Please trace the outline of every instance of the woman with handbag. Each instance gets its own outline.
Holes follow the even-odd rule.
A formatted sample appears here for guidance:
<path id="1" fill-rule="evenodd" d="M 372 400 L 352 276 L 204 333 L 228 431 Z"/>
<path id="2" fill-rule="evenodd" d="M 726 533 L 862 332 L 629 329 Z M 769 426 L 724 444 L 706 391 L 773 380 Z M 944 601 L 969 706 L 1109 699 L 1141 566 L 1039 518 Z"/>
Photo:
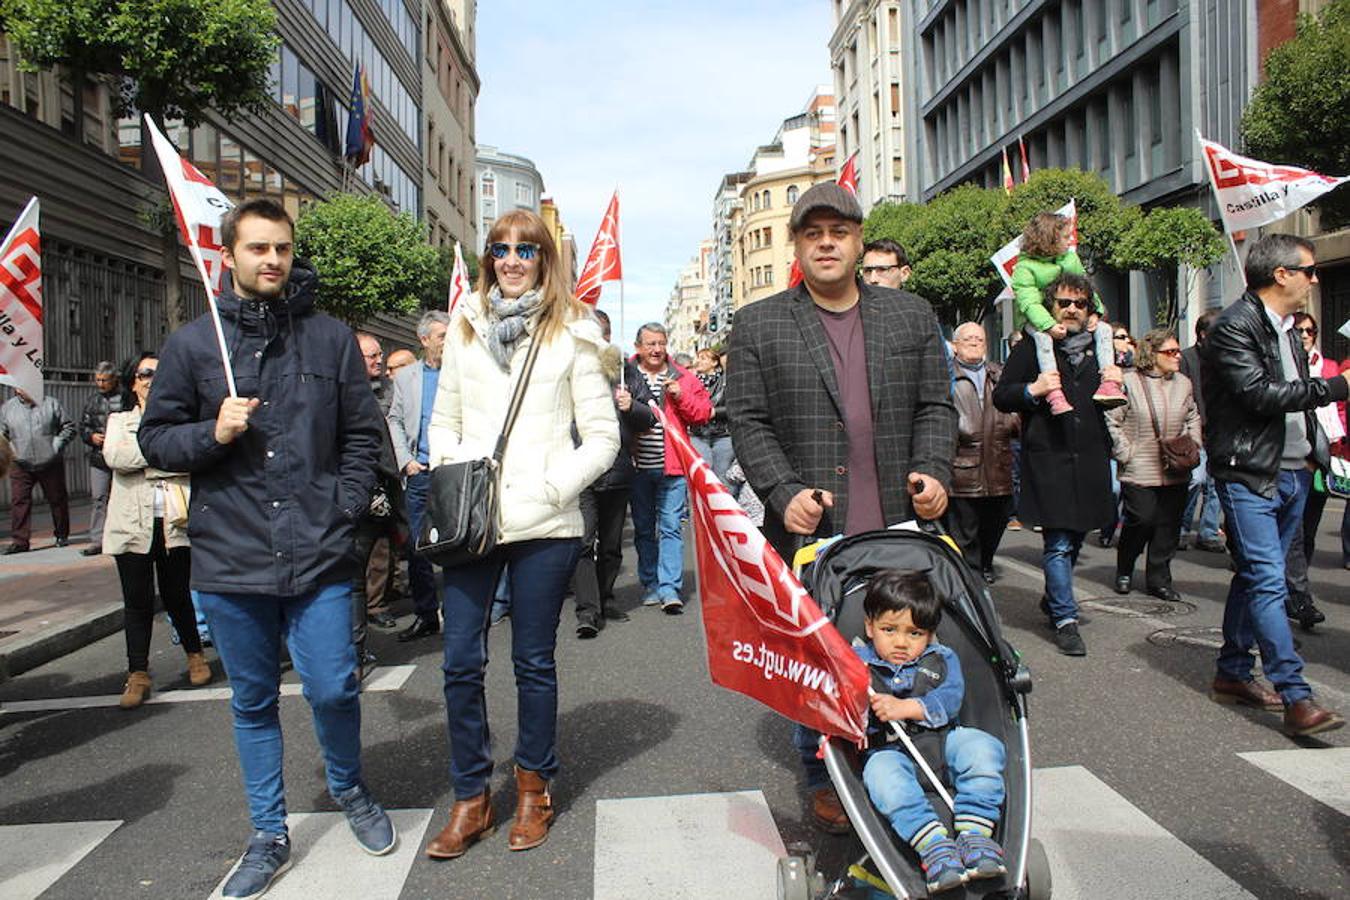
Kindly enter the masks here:
<path id="1" fill-rule="evenodd" d="M 124 621 L 129 674 L 118 705 L 125 710 L 141 706 L 150 695 L 152 684 L 148 670 L 149 651 L 155 607 L 155 584 L 157 576 L 160 597 L 187 657 L 189 682 L 196 687 L 211 682 L 213 674 L 204 656 L 189 589 L 190 553 L 186 531 L 188 476 L 151 469 L 142 455 L 137 442 L 137 434 L 158 363 L 154 354 L 143 354 L 127 374 L 135 404 L 131 409 L 108 416 L 103 454 L 114 475 L 107 506 L 103 553 L 114 557 L 122 587 L 125 612 Z"/>
<path id="2" fill-rule="evenodd" d="M 507 567 L 511 599 L 512 654 L 518 698 L 518 725 L 515 752 L 516 811 L 509 837 L 510 850 L 526 850 L 545 842 L 553 815 L 549 784 L 558 772 L 556 642 L 564 596 L 578 558 L 583 527 L 578 495 L 613 464 L 619 449 L 619 426 L 599 355 L 605 345 L 600 325 L 571 293 L 550 232 L 536 213 L 518 210 L 505 214 L 490 229 L 481 261 L 478 292 L 457 306 L 450 326 L 429 429 L 432 476 L 426 528 L 418 541 L 419 551 L 443 565 L 444 684 L 455 800 L 448 825 L 426 845 L 430 858 L 453 859 L 496 829 L 488 784 L 493 769 L 484 689 L 490 609 L 499 575 Z"/>
<path id="3" fill-rule="evenodd" d="M 1192 469 L 1199 463 L 1200 421 L 1190 379 L 1179 373 L 1181 348 L 1174 332 L 1158 328 L 1145 335 L 1138 347 L 1135 370 L 1125 373 L 1127 405 L 1106 412 L 1107 422 L 1119 471 L 1125 519 L 1118 542 L 1116 592 L 1124 595 L 1131 591 L 1134 566 L 1139 556 L 1147 547 L 1146 590 L 1151 595 L 1174 603 L 1182 599 L 1173 586 L 1170 564 L 1175 554 Z"/>

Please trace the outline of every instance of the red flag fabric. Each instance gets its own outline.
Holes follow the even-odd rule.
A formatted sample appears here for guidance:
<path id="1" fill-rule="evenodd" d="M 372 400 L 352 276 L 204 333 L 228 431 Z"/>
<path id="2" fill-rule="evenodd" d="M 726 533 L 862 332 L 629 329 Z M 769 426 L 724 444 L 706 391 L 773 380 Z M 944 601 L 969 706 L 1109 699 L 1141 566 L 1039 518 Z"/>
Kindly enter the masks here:
<path id="1" fill-rule="evenodd" d="M 1006 146 L 1002 150 L 1003 185 L 1006 193 L 1011 194 L 1014 187 L 1014 182 L 1008 158 Z"/>
<path id="2" fill-rule="evenodd" d="M 1019 147 L 1021 167 L 1021 172 L 1023 183 L 1028 181 L 1030 173 L 1028 154 L 1023 138 L 1019 134 Z"/>
<path id="3" fill-rule="evenodd" d="M 39 211 L 39 200 L 32 197 L 0 246 L 0 383 L 22 390 L 39 403 L 44 395 L 43 367 L 44 317 L 42 298 Z"/>
<path id="4" fill-rule="evenodd" d="M 869 709 L 868 692 L 870 677 L 866 667 L 707 464 L 677 428 L 666 428 L 665 434 L 676 449 L 690 489 L 700 601 L 702 607 L 710 673 L 714 683 L 757 700 L 782 715 L 815 730 L 860 743 L 864 736 Z M 658 406 L 652 405 L 664 425 L 665 417 Z"/>
<path id="5" fill-rule="evenodd" d="M 598 303 L 604 282 L 623 279 L 619 243 L 619 198 L 615 190 L 578 280 L 574 295 L 577 300 L 593 305 Z"/>
<path id="6" fill-rule="evenodd" d="M 837 179 L 837 184 L 848 190 L 856 197 L 859 190 L 859 178 L 857 166 L 857 151 L 845 163 Z M 799 262 L 794 258 L 791 264 L 788 279 L 787 288 L 793 288 L 802 281 L 803 277 Z"/>

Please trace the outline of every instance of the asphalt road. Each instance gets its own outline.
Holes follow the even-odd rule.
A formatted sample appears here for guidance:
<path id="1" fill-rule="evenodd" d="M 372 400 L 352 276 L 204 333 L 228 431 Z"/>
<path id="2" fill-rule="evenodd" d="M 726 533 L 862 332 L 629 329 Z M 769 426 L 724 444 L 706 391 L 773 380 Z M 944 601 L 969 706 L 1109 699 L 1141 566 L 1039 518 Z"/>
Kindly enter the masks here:
<path id="1" fill-rule="evenodd" d="M 1350 729 L 1297 743 L 1279 734 L 1276 714 L 1218 706 L 1206 697 L 1228 575 L 1224 556 L 1184 551 L 1175 566 L 1176 584 L 1189 602 L 1172 608 L 1139 595 L 1123 600 L 1110 591 L 1115 551 L 1086 546 L 1078 573 L 1080 597 L 1088 599 L 1087 658 L 1059 656 L 1039 614 L 1039 536 L 1027 531 L 1008 534 L 995 595 L 1009 638 L 1022 652 L 1036 678 L 1030 706 L 1033 762 L 1060 794 L 1046 800 L 1083 834 L 1061 834 L 1051 853 L 1061 897 L 1094 895 L 1085 885 L 1111 880 L 1110 898 L 1229 896 L 1336 898 L 1350 896 L 1347 764 Z M 612 830 L 597 844 L 597 804 L 631 798 L 761 791 L 781 841 L 810 841 L 830 867 L 852 851 L 846 839 L 823 837 L 808 824 L 788 723 L 754 703 L 709 683 L 697 602 L 680 618 L 641 608 L 591 641 L 575 640 L 568 615 L 559 640 L 562 773 L 553 786 L 559 815 L 548 843 L 524 854 L 507 851 L 505 829 L 455 862 L 432 862 L 419 848 L 445 821 L 451 798 L 437 640 L 401 644 L 377 629 L 371 643 L 382 667 L 415 666 L 394 690 L 368 690 L 362 704 L 366 781 L 387 808 L 431 811 L 426 831 L 404 836 L 409 859 L 390 867 L 384 897 L 580 898 L 627 895 L 615 885 L 630 864 Z M 117 694 L 123 678 L 122 638 L 116 635 L 0 686 L 0 898 L 145 898 L 207 897 L 228 872 L 249 834 L 225 699 L 153 704 L 132 712 L 106 707 L 14 712 L 3 707 L 14 702 Z M 1350 713 L 1350 577 L 1333 551 L 1339 506 L 1327 512 L 1313 579 L 1329 621 L 1299 642 L 1322 700 Z M 332 811 L 305 702 L 290 696 L 282 701 L 289 806 L 293 813 Z M 498 768 L 492 784 L 499 820 L 508 820 L 515 710 L 507 622 L 490 635 L 489 705 Z M 109 822 L 46 881 L 39 871 L 65 839 L 35 837 L 39 823 Z M 187 687 L 180 653 L 157 622 L 151 672 L 160 691 Z M 678 858 L 638 896 L 682 897 L 680 879 L 696 884 L 702 868 Z M 1115 837 L 1105 823 L 1130 820 L 1154 829 L 1147 841 Z M 312 897 L 320 893 L 298 866 L 277 884 Z M 637 605 L 629 553 L 620 604 Z M 1279 778 L 1254 760 L 1284 760 L 1296 775 Z M 745 897 L 744 885 L 727 883 L 701 896 Z M 1077 791 L 1086 783 L 1106 799 L 1100 809 Z M 710 821 L 700 838 L 714 839 L 725 823 Z M 324 867 L 341 873 L 341 855 Z"/>

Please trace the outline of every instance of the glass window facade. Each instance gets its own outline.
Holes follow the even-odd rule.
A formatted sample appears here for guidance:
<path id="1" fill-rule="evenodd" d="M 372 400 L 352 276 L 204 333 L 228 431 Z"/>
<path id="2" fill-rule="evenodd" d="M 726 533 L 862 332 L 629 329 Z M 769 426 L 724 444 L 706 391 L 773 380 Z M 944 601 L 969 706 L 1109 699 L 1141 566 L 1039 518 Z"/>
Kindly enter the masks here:
<path id="1" fill-rule="evenodd" d="M 419 107 L 412 94 L 399 79 L 394 68 L 380 50 L 352 9 L 349 0 L 304 0 L 306 5 L 349 61 L 354 71 L 357 62 L 362 63 L 368 75 L 372 92 L 399 126 L 420 149 Z M 417 20 L 406 8 L 401 0 L 380 0 L 380 7 L 413 66 L 417 63 L 419 37 Z M 343 93 L 350 89 L 350 82 Z"/>

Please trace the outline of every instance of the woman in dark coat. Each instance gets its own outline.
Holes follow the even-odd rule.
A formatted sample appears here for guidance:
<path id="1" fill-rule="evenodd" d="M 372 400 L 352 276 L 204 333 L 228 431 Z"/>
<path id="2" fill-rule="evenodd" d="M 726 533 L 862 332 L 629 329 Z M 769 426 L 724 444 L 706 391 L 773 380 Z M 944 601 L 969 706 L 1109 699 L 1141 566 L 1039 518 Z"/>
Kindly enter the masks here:
<path id="1" fill-rule="evenodd" d="M 1041 373 L 1031 343 L 1022 341 L 1009 357 L 994 392 L 994 405 L 1001 411 L 1022 413 L 1019 516 L 1024 524 L 1042 526 L 1045 593 L 1041 606 L 1056 630 L 1056 645 L 1067 655 L 1085 655 L 1085 648 L 1078 632 L 1078 609 L 1073 594 L 1072 573 L 1085 534 L 1113 516 L 1110 467 L 1111 444 L 1102 412 L 1091 398 L 1102 378 L 1119 381 L 1121 373 L 1113 363 L 1100 371 L 1093 346 L 1093 335 L 1084 328 L 1093 287 L 1084 276 L 1064 275 L 1046 287 L 1045 295 L 1050 314 L 1068 329 L 1068 336 L 1054 343 L 1059 373 Z M 1074 411 L 1053 417 L 1044 396 L 1059 385 Z"/>

